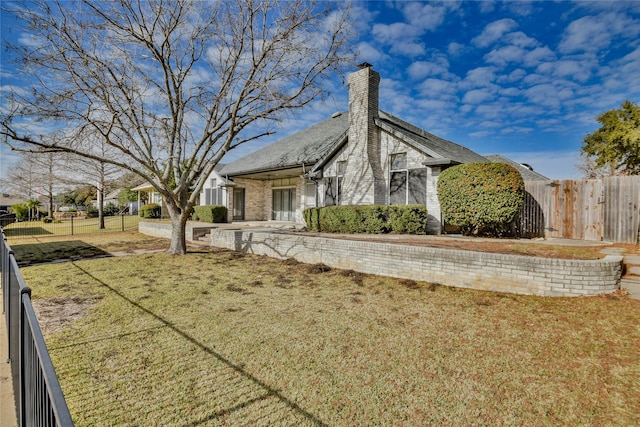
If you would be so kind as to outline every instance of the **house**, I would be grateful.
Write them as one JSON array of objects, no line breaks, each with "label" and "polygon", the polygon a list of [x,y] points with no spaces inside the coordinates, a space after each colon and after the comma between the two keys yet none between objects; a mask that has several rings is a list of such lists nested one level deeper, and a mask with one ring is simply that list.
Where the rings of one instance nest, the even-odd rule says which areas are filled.
[{"label": "house", "polygon": [[236,185],[231,181],[222,176],[219,172],[226,164],[218,163],[215,167],[213,172],[209,176],[204,184],[200,194],[199,205],[220,205],[227,206],[227,202],[229,189]]},{"label": "house", "polygon": [[519,171],[524,181],[548,181],[549,178],[537,172],[535,172],[531,166],[525,163],[519,163],[499,154],[495,154],[493,155],[485,155],[484,157],[490,161],[496,163],[503,163],[511,165]]},{"label": "house", "polygon": [[[437,182],[440,172],[448,167],[463,163],[492,161],[467,148],[436,136],[378,109],[380,75],[365,63],[360,70],[349,75],[349,111],[335,114],[323,121],[225,165],[211,177],[218,185],[217,201],[225,201],[228,208],[228,221],[248,220],[253,221],[277,220],[303,222],[303,210],[310,207],[338,205],[395,204],[424,204],[429,212],[428,228],[430,233],[440,233],[442,224],[437,191]],[[200,202],[215,199],[203,192]],[[529,170],[520,165],[519,170]]]}]

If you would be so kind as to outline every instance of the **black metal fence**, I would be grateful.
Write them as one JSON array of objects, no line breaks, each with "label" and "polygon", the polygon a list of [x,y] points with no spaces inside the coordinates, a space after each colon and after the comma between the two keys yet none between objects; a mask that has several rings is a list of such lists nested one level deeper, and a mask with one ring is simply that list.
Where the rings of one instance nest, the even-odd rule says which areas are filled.
[{"label": "black metal fence", "polygon": [[131,231],[137,231],[140,218],[136,215],[124,214],[104,217],[104,228],[100,228],[98,218],[81,218],[70,216],[66,218],[52,220],[52,221],[45,220],[23,221],[15,222],[3,225],[3,229],[7,237],[29,237],[36,236],[40,237],[58,235],[75,235],[102,232]]},{"label": "black metal fence", "polygon": [[12,251],[6,240],[3,229],[0,244],[0,270],[2,282],[3,308],[8,338],[8,361],[11,365],[11,372],[18,426],[74,426],[51,360],[31,302],[31,291],[25,284]]}]

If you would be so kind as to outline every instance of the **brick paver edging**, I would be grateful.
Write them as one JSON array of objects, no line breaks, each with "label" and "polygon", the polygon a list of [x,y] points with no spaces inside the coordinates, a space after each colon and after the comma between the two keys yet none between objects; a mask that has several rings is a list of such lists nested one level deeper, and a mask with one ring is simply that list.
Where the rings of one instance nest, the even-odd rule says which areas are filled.
[{"label": "brick paver edging", "polygon": [[[349,269],[365,273],[411,279],[450,286],[505,292],[551,296],[583,296],[614,292],[618,289],[622,270],[622,256],[609,255],[600,260],[570,260],[488,253],[404,245],[400,244],[333,239],[265,231],[211,229],[209,245],[282,259],[293,258],[304,263],[322,263],[334,268]],[[141,225],[140,232],[155,235],[163,231]]]}]

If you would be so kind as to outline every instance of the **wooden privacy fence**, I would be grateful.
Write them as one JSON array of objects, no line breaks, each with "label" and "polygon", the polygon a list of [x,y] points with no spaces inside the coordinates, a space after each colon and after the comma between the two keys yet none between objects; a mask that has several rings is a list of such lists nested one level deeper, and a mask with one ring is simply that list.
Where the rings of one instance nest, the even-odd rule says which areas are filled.
[{"label": "wooden privacy fence", "polygon": [[518,226],[521,237],[553,237],[637,244],[640,232],[640,176],[627,176],[590,180],[573,180],[533,181],[525,182],[525,205]]}]

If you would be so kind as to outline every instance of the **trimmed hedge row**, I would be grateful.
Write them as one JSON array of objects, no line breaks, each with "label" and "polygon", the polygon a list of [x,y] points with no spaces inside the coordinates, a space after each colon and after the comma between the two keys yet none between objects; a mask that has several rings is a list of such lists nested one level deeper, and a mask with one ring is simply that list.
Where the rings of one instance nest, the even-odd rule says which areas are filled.
[{"label": "trimmed hedge row", "polygon": [[139,216],[143,218],[160,218],[161,216],[161,206],[155,203],[151,203],[149,204],[143,205],[139,210]]},{"label": "trimmed hedge row", "polygon": [[439,177],[437,191],[443,218],[446,223],[461,227],[462,234],[469,235],[483,235],[500,236],[512,234],[513,225],[520,215],[524,201],[524,182],[520,173],[512,166],[500,163],[469,163],[452,167],[443,171]]},{"label": "trimmed hedge row", "polygon": [[202,206],[195,206],[193,210],[192,218],[193,220],[211,223],[219,223],[226,222],[227,214],[227,209],[225,206],[217,205],[206,205]]},{"label": "trimmed hedge row", "polygon": [[313,231],[339,233],[358,233],[379,234],[390,233],[413,234],[426,234],[427,228],[427,208],[423,205],[394,205],[390,206],[380,205],[366,205],[362,206],[353,205],[349,206],[335,206],[304,209],[303,216],[308,228]]}]

